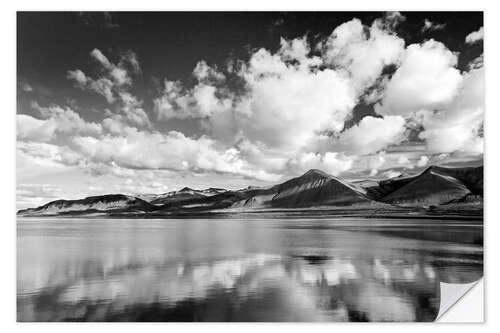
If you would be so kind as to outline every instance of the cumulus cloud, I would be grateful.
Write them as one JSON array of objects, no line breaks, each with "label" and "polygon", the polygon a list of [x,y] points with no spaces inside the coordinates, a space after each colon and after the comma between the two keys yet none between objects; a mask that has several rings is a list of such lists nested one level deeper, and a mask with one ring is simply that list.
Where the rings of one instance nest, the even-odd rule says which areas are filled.
[{"label": "cumulus cloud", "polygon": [[438,153],[451,153],[457,151],[475,155],[482,154],[483,150],[483,143],[484,139],[481,132],[484,119],[484,68],[482,67],[466,73],[456,96],[447,108],[433,112],[425,112],[423,115],[423,121],[424,131],[420,132],[420,137],[426,140],[427,147],[430,151]]},{"label": "cumulus cloud", "polygon": [[191,89],[187,88],[179,81],[175,81],[165,80],[161,96],[157,97],[154,101],[154,107],[158,120],[163,121],[174,118],[180,119],[191,118],[200,118],[209,117],[228,109],[233,106],[233,101],[227,95],[228,93],[226,89],[222,90],[217,87],[217,83],[222,83],[225,79],[224,74],[207,65],[205,61],[199,61],[193,71],[193,76],[197,79],[198,83]]},{"label": "cumulus cloud", "polygon": [[352,154],[368,154],[377,152],[385,148],[391,144],[398,144],[404,139],[405,129],[405,121],[403,117],[399,116],[386,116],[382,118],[367,116],[362,119],[358,124],[348,129],[341,134],[337,140],[333,142],[332,147],[334,151],[341,151]]},{"label": "cumulus cloud", "polygon": [[356,102],[355,94],[347,77],[332,69],[327,69],[314,71],[300,64],[290,64],[283,60],[279,54],[271,54],[268,50],[260,49],[251,58],[248,66],[241,72],[247,84],[248,92],[236,105],[235,112],[238,121],[237,125],[248,139],[265,143],[269,147],[295,150],[316,135],[317,132],[328,130],[339,132],[342,128]]},{"label": "cumulus cloud", "polygon": [[390,31],[384,28],[380,20],[376,20],[369,28],[363,25],[359,19],[354,19],[338,26],[332,33],[324,44],[324,56],[328,62],[346,69],[350,74],[356,88],[360,93],[373,84],[381,74],[385,66],[396,63],[404,49],[404,40],[400,38]]},{"label": "cumulus cloud", "polygon": [[[255,142],[262,142],[269,148],[280,148],[295,151],[318,132],[326,130],[341,131],[355,103],[356,97],[347,76],[333,69],[327,68],[320,70],[316,68],[322,59],[308,55],[311,50],[304,37],[296,40],[288,41],[282,40],[281,47],[275,54],[265,49],[260,49],[253,53],[248,63],[244,64],[238,72],[238,76],[245,84],[245,92],[238,96],[231,95],[210,83],[200,82],[190,89],[186,89],[178,82],[167,80],[161,96],[155,100],[155,108],[160,119],[193,117],[205,119],[205,124],[212,134],[218,138],[225,134],[224,141],[231,142],[243,138]],[[205,70],[194,70],[201,73],[209,71],[204,64],[200,66]],[[198,74],[198,78],[205,78],[206,74]],[[227,128],[235,129],[227,134]]]},{"label": "cumulus cloud", "polygon": [[392,115],[406,115],[421,109],[436,109],[445,107],[452,101],[462,80],[462,76],[456,66],[458,56],[446,48],[444,44],[431,39],[421,44],[412,44],[407,47],[401,61],[400,65],[386,86],[381,103],[377,104],[376,111],[381,114]]},{"label": "cumulus cloud", "polygon": [[465,41],[468,44],[473,44],[480,41],[481,40],[483,40],[484,36],[484,28],[482,27],[478,30],[470,33],[466,36]]}]

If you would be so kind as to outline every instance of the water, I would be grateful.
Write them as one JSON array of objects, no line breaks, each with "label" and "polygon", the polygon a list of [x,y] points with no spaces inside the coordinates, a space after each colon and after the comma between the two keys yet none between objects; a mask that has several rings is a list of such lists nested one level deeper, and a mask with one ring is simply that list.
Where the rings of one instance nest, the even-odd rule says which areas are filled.
[{"label": "water", "polygon": [[439,282],[470,283],[482,276],[483,263],[482,224],[466,221],[371,219],[283,219],[171,219],[167,220],[81,219],[25,219],[17,220],[17,315],[19,321],[433,321],[439,310]]}]

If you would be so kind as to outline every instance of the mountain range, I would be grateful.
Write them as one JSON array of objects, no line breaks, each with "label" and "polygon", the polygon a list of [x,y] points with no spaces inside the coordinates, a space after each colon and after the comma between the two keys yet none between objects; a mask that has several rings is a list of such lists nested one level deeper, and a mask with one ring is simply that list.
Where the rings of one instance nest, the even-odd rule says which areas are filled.
[{"label": "mountain range", "polygon": [[250,212],[255,211],[335,209],[352,210],[363,209],[367,210],[388,209],[416,209],[443,212],[449,210],[459,214],[464,210],[475,210],[482,215],[483,193],[483,167],[474,167],[452,168],[437,166],[430,166],[419,174],[412,176],[401,176],[368,184],[361,182],[349,182],[319,170],[313,169],[300,176],[270,187],[263,188],[251,187],[239,190],[227,190],[220,188],[209,188],[202,191],[186,187],[180,190],[159,194],[152,194],[133,196],[118,194],[111,194],[89,197],[77,200],[57,200],[38,207],[18,211],[18,215],[26,216],[79,215],[98,215],[157,216],[198,212]]}]

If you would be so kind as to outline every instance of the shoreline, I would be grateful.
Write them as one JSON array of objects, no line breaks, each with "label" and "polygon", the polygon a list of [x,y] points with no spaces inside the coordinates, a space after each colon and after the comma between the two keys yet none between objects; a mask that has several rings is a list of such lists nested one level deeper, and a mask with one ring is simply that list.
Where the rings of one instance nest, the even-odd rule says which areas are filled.
[{"label": "shoreline", "polygon": [[421,220],[456,220],[479,221],[484,222],[484,214],[473,214],[475,211],[468,211],[467,214],[450,213],[432,214],[416,212],[396,212],[392,213],[388,212],[378,212],[354,211],[348,212],[344,210],[273,210],[271,211],[232,211],[180,212],[162,214],[146,213],[140,214],[126,213],[122,214],[118,213],[101,213],[81,214],[67,213],[69,214],[39,215],[17,215],[15,219],[24,218],[30,219],[41,218],[70,218],[93,219],[105,218],[112,219],[189,219],[204,218],[239,219],[260,217],[265,218],[287,218],[291,219],[304,218],[322,218],[326,219],[349,218],[372,219],[398,219]]}]

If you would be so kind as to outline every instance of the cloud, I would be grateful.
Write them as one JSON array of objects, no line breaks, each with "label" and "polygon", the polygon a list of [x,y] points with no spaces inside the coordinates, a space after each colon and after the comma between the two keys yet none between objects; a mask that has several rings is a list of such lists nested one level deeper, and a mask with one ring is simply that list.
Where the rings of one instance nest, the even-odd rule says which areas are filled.
[{"label": "cloud", "polygon": [[119,92],[119,96],[122,102],[121,112],[124,114],[126,119],[132,124],[141,127],[152,127],[148,115],[142,107],[142,101],[139,101],[136,97],[129,93],[124,91]]},{"label": "cloud", "polygon": [[406,17],[398,11],[388,11],[390,12],[386,12],[382,19],[378,19],[374,22],[376,22],[382,26],[387,29],[393,30],[403,22],[406,21]]},{"label": "cloud", "polygon": [[41,183],[43,184],[31,183],[21,183],[16,185],[16,203],[18,208],[22,209],[28,207],[35,207],[46,203],[49,201],[61,198],[64,194],[60,187],[49,184]]},{"label": "cloud", "polygon": [[347,77],[333,69],[313,70],[296,59],[299,63],[291,64],[282,59],[279,54],[272,54],[263,48],[253,54],[248,65],[243,69],[241,74],[247,85],[247,94],[240,99],[236,105],[234,115],[237,120],[236,124],[245,137],[253,141],[259,141],[270,147],[275,148],[295,150],[322,131],[328,130],[337,132],[341,131],[356,101],[355,94]]},{"label": "cloud", "polygon": [[49,143],[39,142],[28,142],[18,141],[16,147],[17,153],[21,155],[23,158],[27,158],[33,163],[42,166],[72,166],[79,165],[82,161],[81,156],[68,147]]},{"label": "cloud", "polygon": [[466,36],[465,41],[468,44],[473,44],[480,41],[481,40],[483,40],[484,36],[484,28],[482,27],[478,30],[470,33]]},{"label": "cloud", "polygon": [[116,101],[116,95],[120,95],[124,91],[124,89],[132,84],[132,80],[127,69],[127,65],[135,73],[140,73],[140,66],[136,55],[130,50],[121,55],[121,61],[117,64],[112,63],[97,47],[90,52],[90,56],[100,64],[104,70],[104,74],[96,79],[94,79],[86,75],[82,70],[78,69],[68,71],[66,77],[71,80],[75,81],[77,87],[83,90],[88,89],[93,91],[105,97],[106,100],[110,105]]},{"label": "cloud", "polygon": [[197,78],[199,82],[204,81],[213,81],[217,82],[219,81],[223,81],[225,78],[224,74],[209,66],[207,64],[204,60],[200,60],[197,64],[194,69],[193,72],[194,77]]},{"label": "cloud", "polygon": [[[218,88],[210,83],[200,82],[191,89],[187,89],[178,81],[171,81],[165,80],[162,95],[154,100],[154,107],[158,120],[163,121],[174,118],[180,119],[193,118],[202,118],[211,116],[226,110],[233,106],[233,101],[228,98],[222,97]],[[199,80],[206,81],[209,74],[197,73]]]},{"label": "cloud", "polygon": [[101,125],[93,122],[88,122],[81,118],[78,114],[68,107],[64,108],[58,106],[44,107],[39,106],[37,103],[33,103],[32,107],[39,112],[44,119],[38,119],[28,115],[22,114],[16,114],[17,136],[19,140],[47,142],[53,139],[58,133],[73,134],[79,133],[95,135],[99,135],[102,130]]},{"label": "cloud", "polygon": [[[305,37],[289,41],[282,40],[280,49],[274,54],[264,48],[255,51],[248,62],[243,64],[236,74],[244,84],[245,90],[240,94],[235,94],[214,83],[199,81],[192,89],[187,89],[179,82],[166,80],[161,96],[155,100],[155,109],[159,118],[165,120],[172,118],[202,118],[205,127],[215,138],[227,143],[233,143],[242,139],[263,143],[269,149],[280,149],[294,153],[318,132],[326,130],[341,131],[355,103],[356,97],[349,80],[345,74],[329,68],[317,69],[322,58],[309,56],[310,49]],[[204,62],[200,62],[194,72],[199,80],[206,79],[211,71]]]},{"label": "cloud", "polygon": [[385,148],[391,144],[398,144],[404,139],[405,129],[405,121],[403,117],[399,116],[386,116],[382,118],[378,118],[370,116],[366,116],[357,124],[341,133],[339,137],[332,144],[330,148],[336,151],[342,151],[349,154],[361,155],[373,153],[377,152]]},{"label": "cloud", "polygon": [[152,132],[139,131],[131,127],[126,134],[118,136],[106,135],[99,138],[80,136],[74,137],[72,141],[79,153],[93,163],[115,164],[121,167],[135,169],[163,169],[181,171],[193,171],[216,172],[236,174],[265,180],[274,179],[279,177],[254,168],[241,158],[238,150],[234,148],[222,149],[218,148],[215,141],[207,137],[203,136],[197,139],[190,138],[179,132],[174,131],[164,134]]},{"label": "cloud", "polygon": [[446,24],[444,23],[439,23],[433,22],[427,19],[425,19],[424,24],[421,30],[423,32],[432,31],[443,30],[446,26]]},{"label": "cloud", "polygon": [[483,143],[484,139],[481,132],[484,120],[484,68],[482,67],[477,69],[473,69],[465,74],[460,86],[457,94],[448,107],[434,112],[428,111],[423,113],[422,123],[424,128],[419,137],[426,140],[427,149],[433,152],[440,153],[444,153],[461,152],[476,155],[483,153]]},{"label": "cloud", "polygon": [[462,76],[456,67],[457,61],[457,55],[453,53],[441,43],[431,39],[421,44],[413,44],[408,46],[401,60],[401,64],[386,85],[381,103],[376,105],[376,113],[387,115],[407,115],[422,109],[437,109],[445,107],[452,101],[462,80]]},{"label": "cloud", "polygon": [[100,50],[96,48],[91,51],[90,54],[94,59],[98,61],[101,65],[107,69],[111,69],[114,67],[108,59]]},{"label": "cloud", "polygon": [[111,104],[115,102],[115,97],[113,91],[114,84],[110,79],[103,77],[95,80],[85,75],[83,71],[78,69],[74,70],[69,70],[66,77],[71,80],[75,80],[76,86],[83,90],[89,89],[105,97],[106,101]]},{"label": "cloud", "polygon": [[32,86],[30,84],[26,83],[22,83],[21,85],[21,89],[26,92],[32,92],[33,90]]},{"label": "cloud", "polygon": [[422,155],[418,161],[417,161],[416,165],[419,167],[423,167],[427,165],[429,161],[429,158],[427,156],[423,155],[423,157]]},{"label": "cloud", "polygon": [[111,29],[115,29],[120,27],[118,23],[113,22],[111,14],[108,12],[103,12],[104,18],[104,22],[102,25],[103,28]]},{"label": "cloud", "polygon": [[406,155],[400,155],[397,160],[397,164],[408,169],[413,169],[414,167],[413,163],[412,163]]},{"label": "cloud", "polygon": [[354,19],[338,26],[332,33],[324,44],[323,49],[323,54],[327,62],[345,69],[350,73],[355,88],[361,93],[368,87],[374,84],[377,79],[381,74],[385,66],[396,63],[404,49],[404,40],[400,38],[388,30],[384,29],[380,20],[376,20],[369,28],[363,25],[359,19]]},{"label": "cloud", "polygon": [[351,169],[354,160],[335,152],[328,152],[324,154],[308,152],[309,153],[303,153],[292,159],[288,163],[288,167],[292,168],[297,173],[301,173],[310,169],[319,169],[333,175],[337,175],[350,169]]},{"label": "cloud", "polygon": [[75,70],[69,70],[66,77],[69,79],[74,80],[77,84],[81,86],[85,86],[87,83],[89,79],[87,77],[81,70],[77,69]]},{"label": "cloud", "polygon": [[[442,43],[432,40],[405,47],[405,41],[396,34],[405,19],[401,13],[394,12],[365,25],[357,18],[339,25],[325,38],[304,36],[292,39],[281,39],[278,50],[252,49],[247,60],[230,59],[230,66],[221,69],[200,59],[195,65],[188,81],[177,81],[164,78],[161,90],[152,102],[132,90],[136,75],[142,72],[137,55],[131,51],[110,56],[95,48],[90,54],[97,69],[91,78],[80,69],[68,70],[67,77],[78,87],[104,96],[110,105],[100,115],[100,124],[86,121],[70,108],[53,106],[39,109],[40,116],[18,115],[18,153],[38,165],[43,163],[81,168],[90,177],[118,177],[123,184],[129,178],[128,188],[140,191],[151,184],[151,179],[138,179],[139,175],[164,172],[185,176],[201,175],[235,179],[252,178],[263,183],[276,181],[316,167],[332,174],[386,176],[387,169],[409,169],[435,161],[438,154],[446,153],[457,159],[482,154],[482,123],[484,107],[482,101],[483,57],[472,60],[467,73],[457,70],[457,56]],[[353,109],[360,101],[376,103],[375,110],[359,120]],[[426,20],[425,30],[442,29],[439,24]],[[178,125],[189,130],[186,134],[169,129]],[[412,146],[410,140],[419,140],[418,149]]]},{"label": "cloud", "polygon": [[54,136],[56,128],[56,124],[45,120],[41,120],[28,115],[22,114],[17,114],[16,116],[17,138],[21,140],[30,140],[43,142],[50,141]]}]

